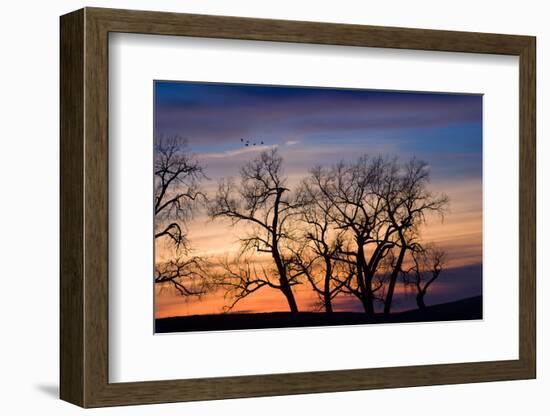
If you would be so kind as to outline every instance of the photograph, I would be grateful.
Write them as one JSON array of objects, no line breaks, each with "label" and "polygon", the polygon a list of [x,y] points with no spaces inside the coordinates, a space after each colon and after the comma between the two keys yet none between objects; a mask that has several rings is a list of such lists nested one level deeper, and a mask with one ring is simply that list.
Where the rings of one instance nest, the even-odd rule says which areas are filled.
[{"label": "photograph", "polygon": [[161,333],[477,320],[483,319],[483,205],[483,94],[430,91],[401,91],[313,86],[260,85],[188,81],[154,80],[153,174],[154,256],[154,333]]}]

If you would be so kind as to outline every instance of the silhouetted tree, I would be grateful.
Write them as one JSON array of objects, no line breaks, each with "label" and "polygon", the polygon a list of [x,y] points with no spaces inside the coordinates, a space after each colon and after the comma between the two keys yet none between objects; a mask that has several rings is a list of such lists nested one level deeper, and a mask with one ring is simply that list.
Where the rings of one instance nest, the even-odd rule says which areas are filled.
[{"label": "silhouetted tree", "polygon": [[299,283],[298,278],[303,272],[294,270],[290,265],[290,257],[285,251],[285,240],[292,240],[290,221],[295,212],[296,205],[292,200],[282,173],[282,159],[275,148],[273,150],[262,153],[257,157],[243,166],[240,172],[240,181],[238,185],[231,179],[221,180],[217,193],[209,205],[209,213],[212,218],[228,218],[233,224],[242,223],[248,224],[253,230],[249,235],[241,238],[242,248],[241,255],[252,252],[269,253],[275,265],[274,270],[259,276],[247,269],[245,276],[238,276],[238,273],[228,273],[229,285],[236,281],[239,294],[237,300],[265,286],[280,290],[287,300],[291,312],[299,312],[292,287]]},{"label": "silhouetted tree", "polygon": [[[231,311],[237,304],[248,296],[262,288],[266,287],[278,290],[282,290],[280,283],[273,277],[277,275],[277,270],[272,267],[267,267],[263,262],[254,260],[253,255],[247,256],[248,253],[241,253],[232,260],[225,256],[218,264],[221,272],[213,279],[219,287],[225,288],[225,297],[230,299],[230,304],[224,307],[225,311]],[[290,282],[291,286],[295,283]]]},{"label": "silhouetted tree", "polygon": [[354,273],[349,273],[349,269],[342,264],[338,260],[342,247],[344,234],[342,230],[335,229],[331,218],[332,202],[316,188],[310,179],[306,179],[302,183],[298,192],[297,200],[299,201],[298,206],[297,226],[301,228],[301,235],[297,239],[295,248],[291,246],[294,255],[292,261],[296,269],[303,272],[312,289],[317,295],[327,314],[333,312],[332,300],[337,296],[352,277]]},{"label": "silhouetted tree", "polygon": [[390,314],[391,306],[397,278],[401,270],[406,253],[416,242],[418,238],[418,228],[425,222],[427,213],[437,213],[442,214],[444,209],[448,202],[448,198],[445,194],[439,195],[433,194],[426,188],[429,181],[429,171],[426,163],[413,158],[405,166],[400,166],[394,161],[388,164],[382,183],[378,184],[375,188],[385,207],[386,215],[389,224],[386,230],[398,237],[394,245],[398,252],[394,267],[390,276],[384,304],[384,314]]},{"label": "silhouetted tree", "polygon": [[[346,241],[333,256],[341,262],[348,263],[349,270],[354,270],[354,278],[347,281],[344,292],[356,296],[361,302],[366,313],[374,314],[374,301],[378,299],[384,301],[384,313],[390,313],[396,280],[402,268],[404,256],[418,236],[418,230],[428,212],[441,212],[448,201],[446,195],[432,195],[427,189],[429,174],[426,164],[413,159],[405,165],[398,164],[396,160],[388,160],[381,157],[373,158],[362,156],[357,161],[350,163],[341,162],[330,169],[318,167],[312,170],[310,180],[313,185],[330,203],[328,214],[336,229],[343,231]],[[378,291],[384,292],[382,296],[376,295]],[[392,261],[387,262],[389,255]]]},{"label": "silhouetted tree", "polygon": [[198,295],[204,293],[206,286],[203,276],[204,265],[199,257],[189,257],[190,247],[187,232],[187,223],[192,217],[199,204],[205,197],[200,188],[200,181],[206,178],[203,168],[188,148],[187,141],[177,136],[171,137],[159,137],[155,140],[154,181],[154,211],[155,241],[164,241],[174,249],[174,256],[170,261],[156,263],[154,282],[160,284],[169,283],[183,295]]},{"label": "silhouetted tree", "polygon": [[382,249],[379,254],[374,253],[369,263],[367,253],[371,246],[381,245],[377,236],[384,223],[384,207],[379,198],[371,189],[372,184],[380,178],[382,158],[371,160],[365,156],[352,163],[341,162],[329,169],[317,167],[311,171],[310,181],[317,189],[331,204],[331,208],[328,214],[338,230],[344,232],[347,240],[338,257],[340,261],[348,263],[351,272],[354,268],[354,279],[347,282],[345,292],[356,296],[361,302],[366,313],[372,315],[374,311],[375,292],[382,286],[375,283],[376,269],[375,258],[382,258],[385,253]]},{"label": "silhouetted tree", "polygon": [[199,296],[205,294],[209,286],[209,282],[205,277],[207,274],[206,265],[203,259],[197,257],[193,257],[186,259],[180,256],[168,261],[156,264],[155,271],[155,283],[161,284],[164,283],[169,283],[176,289],[178,293],[184,296]]},{"label": "silhouetted tree", "polygon": [[426,307],[424,299],[428,289],[433,282],[439,277],[445,266],[446,260],[446,252],[432,245],[423,248],[420,244],[414,246],[410,252],[413,264],[410,270],[404,272],[404,279],[406,284],[414,285],[416,292],[416,301],[419,309],[423,311]]},{"label": "silhouetted tree", "polygon": [[155,239],[166,237],[178,248],[188,249],[188,243],[186,226],[192,215],[200,199],[205,197],[198,186],[205,177],[203,168],[188,148],[187,141],[178,137],[160,137],[155,140],[155,155],[154,172],[155,176],[154,191]]}]

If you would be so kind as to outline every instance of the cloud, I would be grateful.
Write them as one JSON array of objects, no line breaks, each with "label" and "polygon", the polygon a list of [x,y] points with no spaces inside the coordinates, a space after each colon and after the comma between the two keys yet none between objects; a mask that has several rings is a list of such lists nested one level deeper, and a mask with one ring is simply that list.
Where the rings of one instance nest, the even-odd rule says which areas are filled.
[{"label": "cloud", "polygon": [[289,140],[285,142],[285,145],[290,146],[292,146],[300,143],[300,141],[296,140]]},{"label": "cloud", "polygon": [[481,123],[481,97],[466,95],[432,94],[414,94],[349,90],[286,88],[270,88],[250,86],[231,87],[222,84],[188,85],[177,95],[177,89],[184,86],[164,85],[165,92],[156,96],[155,128],[162,133],[183,135],[196,145],[212,146],[231,142],[241,137],[259,137],[284,144],[281,138],[295,135],[306,136],[331,133],[341,136],[360,132],[364,134],[383,131],[405,131],[409,129],[422,129],[447,127],[463,123]]},{"label": "cloud", "polygon": [[244,147],[239,149],[223,151],[224,152],[210,153],[201,153],[197,155],[197,157],[206,159],[211,158],[215,158],[213,159],[232,157],[247,154],[256,153],[273,149],[279,147],[276,145],[260,145],[256,146],[252,146]]}]

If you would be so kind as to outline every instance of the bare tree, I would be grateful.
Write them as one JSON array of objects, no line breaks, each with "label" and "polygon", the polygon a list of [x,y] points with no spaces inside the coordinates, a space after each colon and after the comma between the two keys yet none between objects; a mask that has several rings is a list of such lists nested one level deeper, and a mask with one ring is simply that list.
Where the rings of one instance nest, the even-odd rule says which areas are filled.
[{"label": "bare tree", "polygon": [[204,276],[208,274],[207,273],[205,262],[200,257],[193,257],[186,259],[182,257],[179,257],[162,263],[158,263],[155,268],[155,276],[154,281],[159,284],[168,283],[176,289],[178,293],[184,296],[199,296],[205,294],[209,285]]},{"label": "bare tree", "polygon": [[[384,216],[384,207],[380,199],[371,189],[372,184],[379,180],[382,170],[383,159],[371,159],[365,156],[352,163],[341,162],[329,169],[318,167],[312,170],[310,180],[323,197],[330,201],[331,208],[328,214],[336,229],[343,232],[347,241],[338,254],[339,261],[348,263],[348,267],[355,277],[347,282],[344,292],[356,296],[361,302],[366,313],[370,315],[374,314],[375,292],[383,286],[376,281],[376,270],[379,263],[387,253],[387,248],[378,236],[386,223]],[[373,252],[369,260],[368,252]]]},{"label": "bare tree", "polygon": [[154,172],[155,176],[154,191],[155,239],[166,237],[178,248],[188,250],[188,243],[186,226],[199,202],[204,196],[199,187],[200,181],[206,178],[203,168],[195,157],[191,153],[188,147],[187,141],[176,136],[174,137],[161,137],[155,140],[155,155]]},{"label": "bare tree", "polygon": [[[232,260],[225,256],[218,265],[220,272],[216,275],[214,280],[218,286],[225,288],[225,297],[230,299],[229,305],[225,306],[225,311],[230,311],[240,302],[248,296],[265,287],[274,289],[281,290],[281,285],[272,277],[277,275],[277,270],[272,267],[268,267],[260,261],[254,261],[253,256],[248,256],[247,253],[242,253]],[[291,287],[296,283],[290,282]]]},{"label": "bare tree", "polygon": [[242,278],[232,273],[228,274],[230,283],[237,281],[237,288],[242,291],[237,298],[241,298],[264,286],[268,286],[281,291],[288,303],[290,311],[296,313],[298,309],[292,287],[299,283],[298,278],[303,272],[294,270],[290,265],[290,256],[285,249],[285,240],[292,240],[290,221],[295,212],[296,205],[292,200],[282,173],[282,159],[275,148],[270,151],[264,152],[241,168],[239,185],[231,179],[220,181],[216,196],[209,205],[209,213],[212,218],[228,218],[233,224],[244,223],[250,226],[252,230],[248,235],[241,238],[242,248],[241,255],[252,252],[269,253],[275,266],[273,271],[251,278],[251,270]]},{"label": "bare tree", "polygon": [[297,243],[297,248],[291,248],[294,255],[292,261],[296,269],[303,272],[313,290],[319,298],[321,304],[327,313],[333,313],[332,300],[341,292],[344,285],[348,284],[353,275],[347,267],[337,260],[342,248],[344,234],[342,230],[335,229],[331,218],[332,202],[315,187],[310,178],[303,181],[298,192],[298,226],[302,224],[302,231]]},{"label": "bare tree", "polygon": [[381,185],[376,187],[376,191],[384,203],[387,219],[389,223],[387,229],[396,234],[397,240],[394,245],[398,248],[398,253],[394,268],[390,276],[384,306],[384,314],[390,313],[397,278],[401,271],[406,252],[417,242],[419,227],[425,222],[427,213],[435,213],[442,214],[448,202],[448,197],[443,194],[439,195],[433,194],[427,189],[429,178],[429,171],[426,163],[413,158],[403,166],[398,166],[394,161],[389,167]]},{"label": "bare tree", "polygon": [[187,229],[187,223],[192,217],[200,202],[204,201],[205,196],[200,189],[200,181],[206,178],[203,168],[188,148],[187,141],[179,137],[160,137],[155,140],[154,187],[155,242],[164,241],[174,250],[173,258],[165,262],[158,262],[155,267],[155,282],[160,284],[169,283],[183,295],[198,295],[204,293],[206,287],[203,277],[204,265],[199,257],[189,257],[190,247]]},{"label": "bare tree", "polygon": [[362,156],[357,161],[350,163],[341,162],[330,169],[316,168],[312,170],[310,181],[316,188],[331,204],[328,214],[337,229],[343,231],[347,241],[333,257],[355,269],[354,278],[347,281],[344,292],[356,296],[361,302],[367,314],[374,314],[374,300],[383,300],[385,313],[390,313],[396,280],[401,270],[406,252],[417,239],[419,227],[423,223],[428,212],[442,212],[447,202],[446,195],[432,195],[427,189],[429,174],[426,164],[413,159],[407,164],[401,165],[395,160],[388,160],[381,157],[373,158]]},{"label": "bare tree", "polygon": [[426,307],[424,299],[430,285],[439,277],[445,266],[446,260],[446,254],[444,250],[437,248],[433,245],[429,245],[425,248],[420,245],[415,245],[410,252],[413,264],[410,270],[404,272],[404,280],[406,284],[414,285],[416,292],[416,301],[419,309],[423,311]]}]

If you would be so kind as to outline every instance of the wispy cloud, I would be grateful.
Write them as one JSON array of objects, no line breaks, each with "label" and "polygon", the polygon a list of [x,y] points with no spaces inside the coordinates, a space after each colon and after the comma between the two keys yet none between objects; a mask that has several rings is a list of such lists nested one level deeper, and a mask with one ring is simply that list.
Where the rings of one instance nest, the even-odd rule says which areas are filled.
[{"label": "wispy cloud", "polygon": [[209,153],[201,153],[197,155],[200,158],[206,158],[204,159],[213,158],[224,158],[237,156],[245,154],[257,153],[260,152],[270,150],[277,147],[277,145],[258,145],[256,146],[252,146],[244,147],[239,149],[229,150],[221,152]]},{"label": "wispy cloud", "polygon": [[333,132],[343,136],[357,132],[371,133],[391,130],[400,134],[420,129],[424,130],[449,127],[467,123],[481,124],[481,97],[464,95],[401,93],[379,91],[250,86],[241,85],[172,83],[157,83],[156,98],[155,129],[163,134],[178,134],[198,142],[203,146],[229,143],[242,137],[260,137],[264,140],[273,140],[289,135],[292,141],[298,135],[306,138],[314,134]]}]

